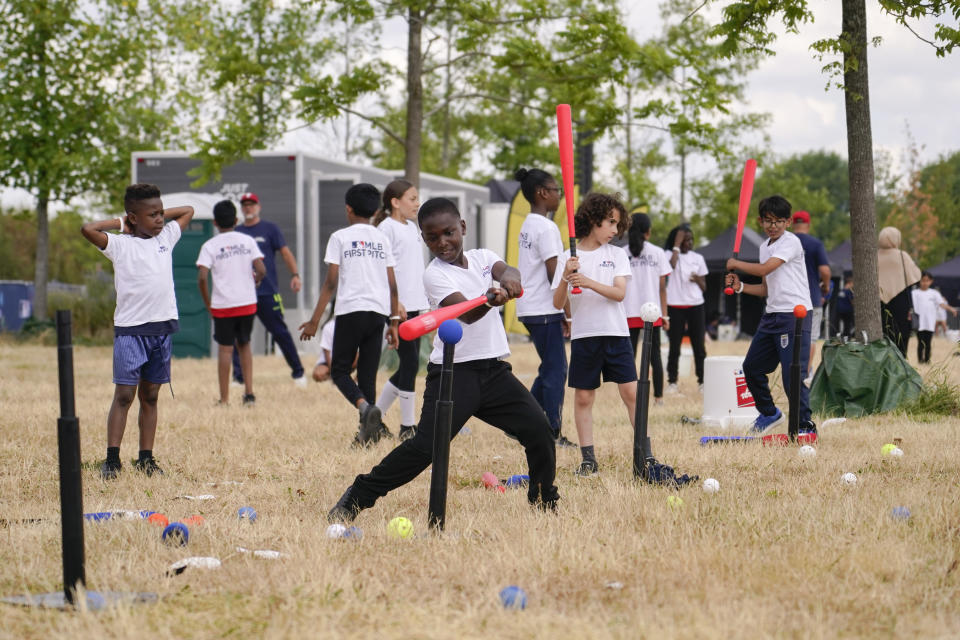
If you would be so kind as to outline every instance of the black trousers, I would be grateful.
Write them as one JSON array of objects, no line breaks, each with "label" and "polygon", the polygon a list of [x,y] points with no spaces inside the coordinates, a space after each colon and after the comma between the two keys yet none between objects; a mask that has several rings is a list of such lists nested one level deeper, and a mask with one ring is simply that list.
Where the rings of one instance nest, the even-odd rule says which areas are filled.
[{"label": "black trousers", "polygon": [[[529,470],[528,499],[532,502],[542,499],[546,503],[559,498],[555,485],[556,463],[555,445],[546,416],[530,392],[513,374],[509,363],[493,359],[454,364],[452,392],[454,404],[452,418],[451,441],[469,418],[474,416],[516,438],[525,449]],[[429,364],[421,418],[414,437],[401,443],[368,473],[357,476],[352,487],[352,499],[360,509],[370,508],[382,496],[414,479],[431,464],[441,366]]]},{"label": "black trousers", "polygon": [[909,339],[912,329],[909,316],[911,306],[910,289],[906,288],[887,303],[881,303],[881,311],[884,333],[898,348],[906,359]]},{"label": "black trousers", "polygon": [[[387,316],[371,311],[360,311],[338,316],[331,355],[331,379],[345,397],[354,405],[360,397],[372,404],[376,402],[376,376],[379,365],[385,325],[387,320]],[[350,376],[352,364],[359,351],[357,366],[357,383]]]},{"label": "black trousers", "polygon": [[[397,347],[397,351],[399,358],[399,367],[389,380],[398,390],[409,392],[414,391],[416,378],[419,368],[421,338],[419,337],[411,341],[401,339]],[[407,314],[407,320],[419,316],[419,311],[414,311]]]},{"label": "black trousers", "polygon": [[[660,344],[660,337],[661,331],[660,327],[655,327],[652,334],[652,344],[650,356],[654,397],[659,398],[663,396],[663,368]],[[639,338],[642,328],[637,327],[629,328],[630,335],[630,339],[635,359],[637,355]],[[644,375],[638,369],[638,377]]]},{"label": "black trousers", "polygon": [[918,341],[917,348],[917,355],[919,363],[929,363],[931,355],[931,343],[933,335],[933,331],[918,331],[917,334]]},{"label": "black trousers", "polygon": [[668,312],[670,327],[668,331],[669,343],[669,350],[667,368],[668,380],[671,384],[676,383],[678,376],[678,366],[681,350],[681,345],[684,334],[688,335],[693,353],[696,374],[698,383],[702,384],[704,379],[705,337],[705,311],[703,304],[685,308],[668,306]]}]

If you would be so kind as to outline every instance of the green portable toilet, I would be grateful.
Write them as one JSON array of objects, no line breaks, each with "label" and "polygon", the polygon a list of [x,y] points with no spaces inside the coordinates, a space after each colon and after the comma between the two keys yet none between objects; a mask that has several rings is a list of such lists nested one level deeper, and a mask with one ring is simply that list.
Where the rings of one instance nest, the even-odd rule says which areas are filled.
[{"label": "green portable toilet", "polygon": [[173,258],[173,271],[180,329],[173,337],[173,357],[209,357],[211,353],[212,326],[210,317],[205,307],[197,285],[197,272],[196,261],[203,243],[213,236],[213,220],[192,220],[174,249]]}]

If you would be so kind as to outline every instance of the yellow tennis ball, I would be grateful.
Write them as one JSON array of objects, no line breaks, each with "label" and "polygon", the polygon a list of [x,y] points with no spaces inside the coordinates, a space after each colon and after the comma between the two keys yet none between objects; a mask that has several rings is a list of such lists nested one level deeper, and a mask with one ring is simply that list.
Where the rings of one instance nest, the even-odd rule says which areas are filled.
[{"label": "yellow tennis ball", "polygon": [[400,539],[407,539],[413,536],[413,526],[411,521],[405,517],[396,517],[389,521],[387,528],[388,535],[393,538]]},{"label": "yellow tennis ball", "polygon": [[675,509],[679,509],[683,507],[684,501],[678,496],[674,495],[670,495],[667,499],[667,503],[670,508]]},{"label": "yellow tennis ball", "polygon": [[881,453],[884,456],[890,456],[892,451],[897,448],[895,444],[887,443],[882,446]]}]

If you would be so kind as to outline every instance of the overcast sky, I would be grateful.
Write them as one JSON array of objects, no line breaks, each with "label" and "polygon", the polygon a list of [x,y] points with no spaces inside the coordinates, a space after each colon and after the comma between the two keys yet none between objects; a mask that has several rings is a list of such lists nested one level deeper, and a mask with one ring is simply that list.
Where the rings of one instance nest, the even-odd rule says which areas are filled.
[{"label": "overcast sky", "polygon": [[[890,151],[893,161],[900,162],[907,144],[906,123],[917,143],[923,148],[921,160],[928,163],[944,153],[960,150],[960,54],[937,59],[932,48],[879,11],[877,0],[868,0],[868,37],[882,36],[883,44],[869,51],[870,94],[875,148]],[[817,22],[803,27],[798,35],[781,34],[773,46],[778,55],[764,61],[749,77],[746,98],[750,111],[770,113],[773,118],[766,131],[776,152],[783,155],[814,149],[829,149],[846,156],[845,118],[842,92],[835,89],[825,91],[827,79],[809,48],[815,40],[836,35],[840,29],[840,2],[836,0],[810,0]],[[658,0],[621,0],[631,30],[640,41],[658,34],[662,28]],[[403,60],[403,29],[387,28],[381,41],[388,48],[387,55]],[[282,146],[316,153],[318,142],[317,136],[288,136]],[[660,175],[662,191],[676,202],[677,170],[670,170]],[[5,191],[0,196],[3,204],[32,205],[24,195]],[[934,25],[932,21],[915,26],[922,36],[931,37]],[[333,136],[320,135],[322,149],[336,148]],[[707,171],[709,166],[693,167],[693,173]],[[599,156],[599,171],[603,172],[603,158]],[[761,137],[755,136],[750,142],[759,143]]]}]

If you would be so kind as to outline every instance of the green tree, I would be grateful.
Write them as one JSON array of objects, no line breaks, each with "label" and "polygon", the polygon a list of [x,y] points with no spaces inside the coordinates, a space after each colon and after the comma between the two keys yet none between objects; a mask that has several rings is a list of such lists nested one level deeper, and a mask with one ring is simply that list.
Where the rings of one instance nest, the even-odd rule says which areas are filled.
[{"label": "green tree", "polygon": [[928,260],[924,266],[929,267],[939,264],[960,254],[960,151],[941,156],[938,160],[920,169],[919,174],[918,187],[924,193],[929,195],[929,205],[937,222],[937,234],[929,250]]},{"label": "green tree", "polygon": [[[842,30],[838,36],[814,42],[810,47],[821,56],[831,58],[824,68],[834,82],[844,88],[847,132],[850,192],[850,217],[854,275],[857,285],[856,325],[872,341],[882,337],[877,260],[877,238],[875,200],[875,180],[870,109],[867,47],[866,0],[841,0]],[[773,55],[772,45],[776,37],[769,25],[778,15],[789,32],[799,32],[801,26],[815,19],[809,0],[744,0],[728,3],[723,10],[723,21],[715,27],[715,33],[724,37],[724,49],[730,56],[741,50],[754,50]],[[960,0],[878,0],[881,9],[912,30],[910,22],[930,15],[938,20],[948,14],[960,18]],[[932,45],[939,57],[948,53],[960,42],[960,31],[943,23],[938,23]]]},{"label": "green tree", "polygon": [[164,83],[148,77],[146,53],[154,39],[149,27],[141,21],[135,4],[121,0],[92,0],[82,3],[69,0],[7,0],[0,8],[0,185],[26,189],[36,200],[36,250],[34,264],[35,299],[33,307],[35,318],[47,317],[47,282],[49,275],[49,204],[54,201],[65,201],[84,193],[100,193],[116,186],[129,170],[128,160],[130,151],[156,136],[168,112],[153,100],[164,89]]},{"label": "green tree", "polygon": [[[112,272],[112,263],[104,258],[100,251],[84,239],[78,231],[85,218],[75,210],[64,210],[49,219],[50,246],[49,279],[70,284],[83,284],[88,274],[104,271],[108,274]],[[35,259],[37,226],[35,210],[0,210],[0,279],[30,280],[33,276]]]}]

